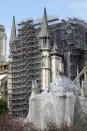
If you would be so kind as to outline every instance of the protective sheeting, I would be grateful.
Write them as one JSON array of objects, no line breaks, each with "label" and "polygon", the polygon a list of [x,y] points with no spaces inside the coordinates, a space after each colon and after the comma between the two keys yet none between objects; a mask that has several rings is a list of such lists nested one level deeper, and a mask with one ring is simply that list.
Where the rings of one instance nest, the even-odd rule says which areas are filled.
[{"label": "protective sheeting", "polygon": [[8,75],[4,74],[2,75],[0,75],[0,81],[6,77]]},{"label": "protective sheeting", "polygon": [[78,92],[79,94],[79,89],[78,88],[71,80],[64,76],[58,75],[54,81],[50,84],[50,88],[49,86],[51,92],[55,91],[58,92],[72,92],[76,95]]},{"label": "protective sheeting", "polygon": [[24,122],[31,122],[36,126],[34,127],[42,129],[46,128],[47,124],[51,122],[57,124],[59,127],[62,123],[66,123],[65,122],[69,125],[73,124],[73,122],[74,112],[76,99],[78,95],[79,90],[77,86],[74,83],[64,76],[60,76],[60,74],[50,85],[47,89],[40,94],[34,95],[31,96],[29,103],[30,106],[28,115]]}]

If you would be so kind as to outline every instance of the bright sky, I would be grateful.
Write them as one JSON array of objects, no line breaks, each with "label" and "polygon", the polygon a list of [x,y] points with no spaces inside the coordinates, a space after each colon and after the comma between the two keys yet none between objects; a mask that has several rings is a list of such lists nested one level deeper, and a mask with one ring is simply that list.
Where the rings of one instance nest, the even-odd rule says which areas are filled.
[{"label": "bright sky", "polygon": [[10,36],[12,21],[12,16],[14,15],[16,20],[16,24],[22,20],[26,20],[28,18],[39,18],[43,16],[43,10],[45,6],[47,8],[47,12],[48,16],[58,16],[60,18],[75,17],[81,18],[82,19],[87,20],[87,0],[0,0],[0,24],[4,25],[5,26],[8,39],[7,40],[7,57],[9,53],[9,45],[8,43]]}]

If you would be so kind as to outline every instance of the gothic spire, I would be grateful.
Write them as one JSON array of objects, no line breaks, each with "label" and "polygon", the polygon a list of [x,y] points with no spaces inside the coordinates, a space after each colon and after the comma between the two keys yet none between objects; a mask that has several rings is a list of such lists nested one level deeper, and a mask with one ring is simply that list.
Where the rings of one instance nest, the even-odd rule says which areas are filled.
[{"label": "gothic spire", "polygon": [[13,21],[11,31],[11,36],[10,40],[12,41],[15,40],[16,36],[16,30],[15,21],[15,17],[13,15]]},{"label": "gothic spire", "polygon": [[40,37],[48,37],[49,34],[48,30],[48,26],[47,17],[46,8],[44,8],[44,12],[42,24],[41,32],[39,34]]}]

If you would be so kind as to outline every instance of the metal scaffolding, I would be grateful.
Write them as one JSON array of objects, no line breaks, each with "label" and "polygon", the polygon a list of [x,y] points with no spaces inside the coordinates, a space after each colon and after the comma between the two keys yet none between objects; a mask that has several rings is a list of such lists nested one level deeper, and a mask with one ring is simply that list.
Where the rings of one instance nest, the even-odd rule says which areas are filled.
[{"label": "metal scaffolding", "polygon": [[[22,22],[18,24],[19,28],[18,29],[18,36],[10,45],[10,56],[12,59],[10,62],[11,67],[12,81],[12,111],[13,115],[22,116],[20,115],[26,116],[28,112],[29,104],[29,98],[31,90],[32,82],[32,80],[37,80],[38,86],[40,90],[41,86],[41,51],[40,51],[38,35],[41,28],[41,22],[36,22],[38,23],[33,22],[33,20],[27,20],[29,21]],[[72,80],[76,78],[77,74],[77,65],[79,69],[79,73],[81,71],[84,65],[85,60],[84,57],[86,46],[86,40],[85,36],[87,24],[83,21],[76,18],[71,19],[70,17],[68,20],[61,20],[60,22],[58,18],[48,19],[48,23],[50,38],[50,49],[52,49],[54,45],[54,40],[56,40],[56,44],[58,51],[60,55],[63,55],[64,71],[65,75],[66,75],[72,79]],[[55,37],[56,35],[56,39]]]}]

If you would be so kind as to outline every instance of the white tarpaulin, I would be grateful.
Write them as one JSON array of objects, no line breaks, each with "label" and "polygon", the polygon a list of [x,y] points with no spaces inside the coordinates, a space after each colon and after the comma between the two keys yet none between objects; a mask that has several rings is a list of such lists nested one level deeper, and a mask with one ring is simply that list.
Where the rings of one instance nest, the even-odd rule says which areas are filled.
[{"label": "white tarpaulin", "polygon": [[2,75],[0,75],[0,81],[8,75],[4,74]]}]

